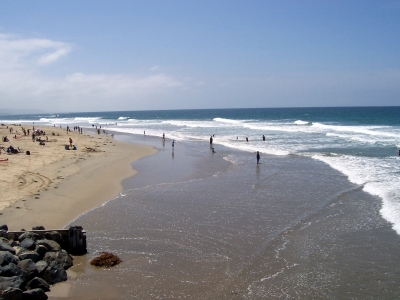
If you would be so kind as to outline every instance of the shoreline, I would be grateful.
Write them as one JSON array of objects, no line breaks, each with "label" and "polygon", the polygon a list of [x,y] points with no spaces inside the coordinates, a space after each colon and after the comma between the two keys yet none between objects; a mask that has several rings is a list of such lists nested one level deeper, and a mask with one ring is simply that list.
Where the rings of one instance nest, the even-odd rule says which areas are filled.
[{"label": "shoreline", "polygon": [[[0,127],[1,136],[9,136],[10,142],[1,142],[1,146],[6,148],[10,145],[24,149],[23,153],[8,155],[3,149],[0,158],[9,160],[0,165],[2,171],[0,176],[1,192],[0,212],[3,225],[7,224],[10,230],[30,229],[34,226],[40,225],[50,229],[63,228],[82,214],[117,196],[123,190],[122,181],[136,174],[131,163],[145,156],[157,153],[156,149],[150,146],[132,144],[113,139],[111,135],[99,135],[86,132],[82,134],[72,131],[67,133],[66,129],[47,126],[41,126],[51,142],[47,142],[45,146],[40,146],[38,142],[32,142],[31,136],[24,136],[21,131],[21,127],[14,124],[8,124]],[[73,140],[78,150],[64,150],[70,136]],[[14,133],[9,133],[7,126],[14,129]],[[17,139],[12,138],[17,130]],[[31,155],[26,155],[26,150],[30,151]]]}]

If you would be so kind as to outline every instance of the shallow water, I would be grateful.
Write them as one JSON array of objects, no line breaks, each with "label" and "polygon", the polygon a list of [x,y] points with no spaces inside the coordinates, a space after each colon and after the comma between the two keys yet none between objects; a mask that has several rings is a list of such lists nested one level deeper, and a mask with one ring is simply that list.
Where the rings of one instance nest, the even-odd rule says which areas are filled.
[{"label": "shallow water", "polygon": [[[82,216],[74,222],[88,230],[88,255],[77,260],[78,266],[74,268],[78,276],[69,280],[73,287],[70,299],[376,299],[392,299],[400,296],[399,258],[397,254],[400,244],[400,240],[388,222],[379,215],[380,199],[364,192],[361,187],[349,182],[345,176],[321,162],[302,156],[262,156],[260,165],[255,164],[255,155],[222,147],[212,154],[207,143],[176,143],[173,154],[170,143],[163,145],[160,140],[147,137],[125,135],[117,138],[154,145],[161,151],[156,155],[144,158],[133,165],[140,173],[124,182],[125,190],[121,196]],[[100,251],[112,251],[124,261],[121,265],[109,270],[97,270],[86,264]]]}]

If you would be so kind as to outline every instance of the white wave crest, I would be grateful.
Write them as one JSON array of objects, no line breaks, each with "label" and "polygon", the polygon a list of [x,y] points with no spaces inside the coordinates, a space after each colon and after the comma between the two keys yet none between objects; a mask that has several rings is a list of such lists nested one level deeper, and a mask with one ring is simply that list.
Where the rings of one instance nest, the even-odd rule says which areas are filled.
[{"label": "white wave crest", "polygon": [[299,125],[307,125],[312,124],[310,122],[299,120],[298,120],[294,122],[294,124]]},{"label": "white wave crest", "polygon": [[241,120],[226,119],[224,118],[214,118],[213,121],[221,123],[233,124],[237,124],[238,125],[243,123],[243,121]]}]

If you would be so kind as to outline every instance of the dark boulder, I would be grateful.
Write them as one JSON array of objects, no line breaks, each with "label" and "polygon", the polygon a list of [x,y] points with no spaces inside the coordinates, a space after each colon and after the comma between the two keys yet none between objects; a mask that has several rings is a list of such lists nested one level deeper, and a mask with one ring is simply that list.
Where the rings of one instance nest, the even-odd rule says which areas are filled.
[{"label": "dark boulder", "polygon": [[51,262],[55,262],[60,265],[66,270],[72,266],[73,266],[73,260],[71,256],[64,250],[59,250],[61,251],[50,251],[46,253],[43,259],[45,261],[50,264]]},{"label": "dark boulder", "polygon": [[5,277],[9,277],[18,276],[25,282],[27,282],[29,277],[28,273],[26,272],[15,264],[13,263],[9,263],[9,264],[0,268],[0,276]]},{"label": "dark boulder", "polygon": [[29,276],[29,279],[31,279],[37,276],[38,275],[38,271],[35,262],[30,259],[26,259],[24,260],[23,260],[18,263],[18,267],[25,271]]},{"label": "dark boulder", "polygon": [[42,245],[38,245],[36,249],[35,248],[35,252],[39,255],[42,260],[44,256],[48,251],[46,247]]},{"label": "dark boulder", "polygon": [[64,268],[60,265],[55,262],[51,262],[44,272],[43,277],[43,279],[49,283],[49,284],[53,284],[67,280],[67,274]]},{"label": "dark boulder", "polygon": [[26,249],[30,250],[34,250],[36,247],[35,241],[29,238],[25,238],[21,243],[20,241],[20,246]]},{"label": "dark boulder", "polygon": [[32,230],[45,230],[45,227],[43,226],[36,226],[32,227]]},{"label": "dark boulder", "polygon": [[25,238],[29,238],[35,241],[36,241],[41,238],[40,237],[39,235],[33,232],[25,232],[18,237],[20,238],[18,238],[21,243]]},{"label": "dark boulder", "polygon": [[42,260],[36,263],[36,267],[37,269],[39,274],[38,275],[42,277],[43,274],[48,265],[48,263]]},{"label": "dark boulder", "polygon": [[1,225],[0,226],[0,230],[3,230],[8,231],[8,226],[5,224]]},{"label": "dark boulder", "polygon": [[52,232],[46,232],[44,235],[45,239],[50,240],[52,240],[58,243],[58,244],[62,244],[63,240],[63,237],[59,232],[55,231],[50,231]]},{"label": "dark boulder", "polygon": [[10,244],[11,247],[17,246],[20,247],[20,242],[17,240],[13,240]]},{"label": "dark boulder", "polygon": [[8,239],[4,237],[0,237],[0,242],[2,242],[6,244],[10,245],[10,243]]},{"label": "dark boulder", "polygon": [[13,254],[12,254],[8,251],[0,251],[0,266],[4,266],[10,263],[18,264],[18,261]]},{"label": "dark boulder", "polygon": [[2,240],[0,240],[0,251],[7,251],[13,254],[17,253],[16,252],[15,249],[10,246],[9,243],[7,243]]},{"label": "dark boulder", "polygon": [[7,232],[7,236],[6,238],[10,243],[11,246],[11,242],[17,240],[18,240],[19,235],[15,233],[13,233]]},{"label": "dark boulder", "polygon": [[42,289],[38,288],[37,289],[33,289],[29,290],[23,292],[23,300],[47,300],[48,298],[48,297]]},{"label": "dark boulder", "polygon": [[23,260],[29,259],[36,263],[37,262],[41,259],[38,253],[32,251],[26,250],[24,250],[17,254],[18,258],[22,261]]},{"label": "dark boulder", "polygon": [[0,277],[0,290],[5,290],[8,288],[14,288],[23,289],[25,282],[20,277],[16,276],[11,276],[13,277]]},{"label": "dark boulder", "polygon": [[7,231],[3,229],[0,229],[0,237],[6,238],[7,236]]},{"label": "dark boulder", "polygon": [[37,240],[36,243],[38,245],[42,245],[46,247],[48,251],[57,251],[61,250],[61,246],[56,242],[52,240],[44,239],[40,240]]},{"label": "dark boulder", "polygon": [[10,287],[3,291],[3,292],[0,297],[1,300],[23,300],[23,292],[22,290],[18,288],[14,288]]},{"label": "dark boulder", "polygon": [[36,277],[34,278],[26,284],[26,288],[29,290],[31,289],[35,289],[39,288],[46,292],[49,291],[50,291],[50,285],[43,279],[39,277]]}]

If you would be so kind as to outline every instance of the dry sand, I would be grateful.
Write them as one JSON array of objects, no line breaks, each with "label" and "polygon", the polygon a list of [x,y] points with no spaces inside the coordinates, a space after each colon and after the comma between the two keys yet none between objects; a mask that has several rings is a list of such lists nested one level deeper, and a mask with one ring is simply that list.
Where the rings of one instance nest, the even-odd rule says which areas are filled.
[{"label": "dry sand", "polygon": [[[32,126],[20,126],[12,124],[8,124],[0,127],[1,148],[0,160],[8,159],[8,162],[0,161],[0,224],[7,224],[10,230],[30,229],[34,226],[42,225],[47,229],[55,229],[62,228],[81,214],[115,197],[122,189],[121,181],[126,178],[135,174],[130,163],[146,155],[154,154],[158,151],[149,146],[131,144],[114,140],[110,135],[71,132],[67,133],[66,129],[51,127],[39,127],[45,131],[49,141],[42,147],[37,141],[33,142],[31,136],[23,136],[22,127],[32,130]],[[14,154],[8,154],[1,147],[6,149],[11,146],[22,149],[22,153]],[[77,146],[77,150],[65,150],[65,145],[69,143],[69,136],[73,139],[73,144]],[[3,136],[8,136],[10,142],[3,142]],[[10,127],[13,127],[13,133],[10,133]],[[25,154],[28,149],[31,155]],[[17,139],[13,138],[16,133]],[[45,140],[45,136],[40,137]]]}]

